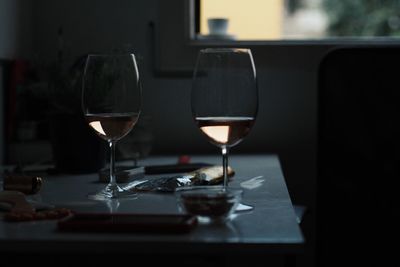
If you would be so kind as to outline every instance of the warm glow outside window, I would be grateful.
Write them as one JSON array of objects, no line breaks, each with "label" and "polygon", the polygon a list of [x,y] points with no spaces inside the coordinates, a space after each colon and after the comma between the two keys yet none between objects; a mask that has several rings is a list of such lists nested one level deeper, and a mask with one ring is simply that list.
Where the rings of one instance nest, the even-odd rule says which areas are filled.
[{"label": "warm glow outside window", "polygon": [[209,31],[207,21],[210,18],[228,18],[229,22],[228,33],[236,36],[237,39],[248,40],[256,40],[280,38],[282,30],[283,8],[283,4],[284,0],[201,0],[200,11],[201,16],[200,23],[201,34],[209,34]]},{"label": "warm glow outside window", "polygon": [[317,39],[333,37],[400,37],[400,0],[387,0],[383,1],[373,0],[198,0],[199,4],[199,16],[200,29],[198,38],[215,37],[224,37],[222,36],[210,36],[207,20],[211,18],[225,18],[229,20],[227,33],[225,37],[236,40],[268,40],[291,39]]}]

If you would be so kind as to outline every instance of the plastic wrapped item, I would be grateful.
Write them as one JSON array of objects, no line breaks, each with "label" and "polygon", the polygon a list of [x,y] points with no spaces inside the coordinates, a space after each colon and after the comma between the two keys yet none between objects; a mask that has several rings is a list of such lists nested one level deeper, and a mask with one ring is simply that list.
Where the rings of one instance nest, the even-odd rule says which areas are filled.
[{"label": "plastic wrapped item", "polygon": [[[134,189],[140,191],[147,191],[170,192],[174,192],[178,187],[198,185],[213,185],[217,184],[222,183],[223,179],[223,170],[222,166],[212,166],[208,167],[204,167],[192,172],[181,175],[177,175],[173,176],[157,178],[150,179],[133,187]],[[234,170],[230,167],[228,167],[228,176],[230,177],[234,175]]]}]

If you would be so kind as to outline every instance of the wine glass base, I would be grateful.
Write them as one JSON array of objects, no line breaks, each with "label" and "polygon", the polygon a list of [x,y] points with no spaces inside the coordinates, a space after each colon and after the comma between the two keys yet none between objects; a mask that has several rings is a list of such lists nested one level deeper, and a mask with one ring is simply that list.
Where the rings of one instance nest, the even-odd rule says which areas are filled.
[{"label": "wine glass base", "polygon": [[119,199],[123,198],[136,199],[138,195],[132,191],[123,189],[117,185],[108,184],[105,188],[98,192],[91,194],[88,195],[88,198],[92,200],[98,200],[103,201],[113,199]]}]

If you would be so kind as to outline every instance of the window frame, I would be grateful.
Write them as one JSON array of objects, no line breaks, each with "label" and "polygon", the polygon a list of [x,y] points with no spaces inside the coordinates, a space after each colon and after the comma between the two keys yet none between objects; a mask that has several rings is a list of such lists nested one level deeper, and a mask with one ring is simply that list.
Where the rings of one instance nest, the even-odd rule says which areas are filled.
[{"label": "window frame", "polygon": [[[202,40],[196,39],[196,22],[193,18],[199,15],[199,11],[195,12],[200,0],[184,0],[166,1],[158,0],[157,21],[153,32],[154,36],[153,40],[155,48],[153,62],[154,72],[156,76],[190,76],[192,72],[196,57],[199,49],[210,47],[246,47],[255,50],[272,50],[279,49],[283,47],[291,48],[306,47],[322,47],[329,50],[334,47],[341,46],[360,46],[383,45],[389,46],[396,45],[400,45],[400,37],[334,37],[321,39],[271,40]],[[168,47],[168,51],[164,50]]]}]

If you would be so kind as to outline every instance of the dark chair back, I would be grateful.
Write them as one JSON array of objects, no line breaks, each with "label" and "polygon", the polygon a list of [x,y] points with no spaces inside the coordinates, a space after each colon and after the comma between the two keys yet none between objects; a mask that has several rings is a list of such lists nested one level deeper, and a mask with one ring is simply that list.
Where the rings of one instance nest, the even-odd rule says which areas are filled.
[{"label": "dark chair back", "polygon": [[357,47],[339,48],[328,53],[319,66],[318,81],[319,88],[318,145],[317,212],[317,253],[319,261],[318,266],[380,266],[391,255],[389,242],[397,242],[393,235],[400,226],[395,219],[400,212],[395,200],[400,189],[395,185],[400,179],[400,47]]}]

